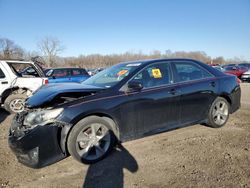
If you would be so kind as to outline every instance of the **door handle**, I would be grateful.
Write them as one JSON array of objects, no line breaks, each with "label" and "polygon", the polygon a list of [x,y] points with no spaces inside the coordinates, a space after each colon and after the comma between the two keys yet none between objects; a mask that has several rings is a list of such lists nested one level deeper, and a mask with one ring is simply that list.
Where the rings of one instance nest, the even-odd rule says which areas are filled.
[{"label": "door handle", "polygon": [[210,85],[213,87],[217,86],[215,85],[217,84],[213,81],[209,83],[211,84]]},{"label": "door handle", "polygon": [[8,82],[7,81],[3,81],[3,82],[0,83],[2,84],[8,84]]},{"label": "door handle", "polygon": [[176,89],[171,89],[171,90],[167,92],[170,94],[175,95],[177,93]]}]

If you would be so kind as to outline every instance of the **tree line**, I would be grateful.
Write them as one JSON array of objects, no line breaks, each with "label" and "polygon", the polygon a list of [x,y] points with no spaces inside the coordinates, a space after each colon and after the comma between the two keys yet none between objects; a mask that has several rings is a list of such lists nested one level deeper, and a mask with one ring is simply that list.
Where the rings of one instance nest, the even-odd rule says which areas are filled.
[{"label": "tree line", "polygon": [[236,63],[240,63],[247,62],[240,58],[236,58],[228,60],[224,59],[224,57],[220,57],[212,58],[202,51],[193,51],[189,52],[181,51],[172,52],[171,50],[167,50],[163,52],[155,50],[150,53],[146,54],[141,52],[127,52],[120,54],[100,55],[102,54],[80,55],[77,57],[60,57],[61,51],[62,53],[65,48],[59,39],[52,37],[43,37],[37,44],[37,50],[39,51],[28,52],[18,45],[13,41],[7,38],[0,38],[0,59],[5,59],[7,60],[12,59],[33,60],[32,58],[40,56],[39,61],[46,67],[64,67],[69,66],[87,68],[93,68],[106,67],[111,66],[120,62],[129,61],[139,60],[144,59],[167,58],[189,58],[199,60],[208,64],[221,64]]}]

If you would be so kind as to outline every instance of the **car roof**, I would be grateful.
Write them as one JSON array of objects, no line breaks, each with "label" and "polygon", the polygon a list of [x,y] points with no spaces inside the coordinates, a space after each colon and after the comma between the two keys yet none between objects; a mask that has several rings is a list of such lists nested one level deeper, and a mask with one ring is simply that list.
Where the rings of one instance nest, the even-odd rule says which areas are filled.
[{"label": "car roof", "polygon": [[148,63],[160,61],[197,61],[197,60],[189,58],[159,58],[155,59],[148,59],[142,60],[128,61],[120,62],[123,63],[141,63],[145,64],[143,63]]},{"label": "car roof", "polygon": [[66,69],[85,69],[83,68],[76,68],[72,67],[66,68],[68,67],[64,67],[62,68],[48,68],[48,70],[53,70]]},{"label": "car roof", "polygon": [[13,60],[0,60],[1,61],[3,61],[9,63],[23,64],[33,64],[35,63],[31,61],[27,61]]},{"label": "car roof", "polygon": [[141,60],[127,61],[119,63],[121,64],[134,64],[138,63],[143,64],[148,64],[153,62],[164,61],[170,61],[168,62],[173,61],[194,61],[199,62],[199,61],[189,58],[158,58],[156,59],[149,59]]}]

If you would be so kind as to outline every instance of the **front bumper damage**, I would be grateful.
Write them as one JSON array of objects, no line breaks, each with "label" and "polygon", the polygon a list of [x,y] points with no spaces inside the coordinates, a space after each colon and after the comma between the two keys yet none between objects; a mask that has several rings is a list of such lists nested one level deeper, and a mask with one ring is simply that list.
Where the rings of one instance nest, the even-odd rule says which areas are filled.
[{"label": "front bumper damage", "polygon": [[63,126],[65,126],[66,123],[56,121],[50,124],[39,126],[39,125],[33,128],[25,129],[23,123],[23,117],[20,118],[21,114],[17,114],[13,120],[12,123],[9,134],[9,145],[11,149],[17,157],[18,161],[26,166],[33,168],[41,168],[48,165],[52,164],[63,159],[67,157],[67,153],[63,150],[60,143],[62,135],[61,134]]}]

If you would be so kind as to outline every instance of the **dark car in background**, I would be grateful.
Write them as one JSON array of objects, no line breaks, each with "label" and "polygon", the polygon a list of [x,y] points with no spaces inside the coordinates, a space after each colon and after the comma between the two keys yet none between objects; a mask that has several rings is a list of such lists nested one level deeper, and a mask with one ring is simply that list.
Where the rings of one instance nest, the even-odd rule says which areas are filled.
[{"label": "dark car in background", "polygon": [[39,168],[56,162],[70,155],[80,162],[85,163],[94,163],[104,158],[117,142],[122,142],[189,125],[200,123],[215,128],[219,128],[226,124],[230,114],[239,109],[241,92],[236,76],[226,74],[198,61],[187,59],[156,59],[122,63],[106,69],[90,78],[82,83],[59,84],[44,86],[26,102],[26,111],[15,116],[10,129],[9,140],[9,146],[15,154],[20,162],[30,167]]},{"label": "dark car in background", "polygon": [[250,63],[241,63],[238,65],[243,66],[248,68],[249,71],[250,69]]},{"label": "dark car in background", "polygon": [[86,70],[82,68],[52,68],[54,69],[49,69],[45,70],[46,74],[46,75],[49,79],[49,83],[54,83],[71,82],[77,82],[79,83],[89,78],[90,77]]}]

